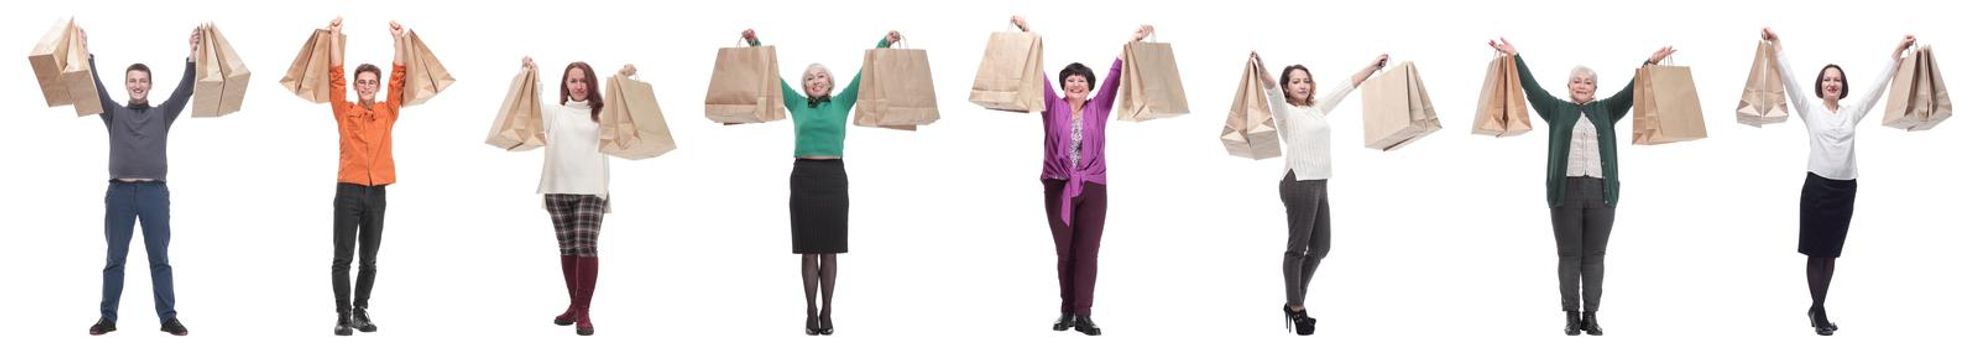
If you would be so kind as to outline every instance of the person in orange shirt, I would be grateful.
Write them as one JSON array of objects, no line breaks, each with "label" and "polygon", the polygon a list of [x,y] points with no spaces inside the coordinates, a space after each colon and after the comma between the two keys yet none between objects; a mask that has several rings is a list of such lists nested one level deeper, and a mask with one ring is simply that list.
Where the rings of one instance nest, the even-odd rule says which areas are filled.
[{"label": "person in orange shirt", "polygon": [[[386,186],[395,182],[391,145],[392,128],[397,119],[403,98],[406,71],[405,58],[408,31],[396,21],[390,23],[390,30],[396,46],[388,93],[382,103],[376,101],[381,81],[379,67],[364,63],[356,68],[354,89],[359,96],[355,103],[346,99],[341,32],[342,18],[338,17],[330,23],[332,46],[329,88],[332,108],[339,130],[340,160],[334,204],[334,255],[331,272],[338,316],[335,335],[350,336],[353,329],[369,333],[377,330],[366,310],[376,276],[376,262],[386,206]],[[359,258],[354,304],[352,298],[350,267],[354,253]]]}]

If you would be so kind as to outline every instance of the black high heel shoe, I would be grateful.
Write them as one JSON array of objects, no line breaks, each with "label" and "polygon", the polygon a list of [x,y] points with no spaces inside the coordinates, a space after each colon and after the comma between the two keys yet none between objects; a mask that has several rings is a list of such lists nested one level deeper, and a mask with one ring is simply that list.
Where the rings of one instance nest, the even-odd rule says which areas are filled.
[{"label": "black high heel shoe", "polygon": [[1564,331],[1566,336],[1579,336],[1582,332],[1582,319],[1580,313],[1575,311],[1566,311],[1566,325]]},{"label": "black high heel shoe", "polygon": [[1832,336],[1835,331],[1839,329],[1839,326],[1828,320],[1824,309],[1812,308],[1808,312],[1811,326],[1814,327],[1817,334],[1823,336]]},{"label": "black high heel shoe", "polygon": [[1284,314],[1284,318],[1285,326],[1288,332],[1291,333],[1295,332],[1295,327],[1298,320],[1297,315],[1288,305],[1281,307]]},{"label": "black high heel shoe", "polygon": [[834,331],[833,324],[829,315],[824,315],[819,317],[819,323],[818,334],[821,335],[828,336],[833,335]]},{"label": "black high heel shoe", "polygon": [[1065,331],[1072,328],[1073,326],[1074,315],[1070,312],[1066,312],[1061,314],[1060,318],[1055,322],[1052,328],[1055,331]]},{"label": "black high heel shoe", "polygon": [[1594,311],[1583,312],[1582,329],[1587,334],[1591,336],[1603,336],[1604,333],[1598,322]]}]

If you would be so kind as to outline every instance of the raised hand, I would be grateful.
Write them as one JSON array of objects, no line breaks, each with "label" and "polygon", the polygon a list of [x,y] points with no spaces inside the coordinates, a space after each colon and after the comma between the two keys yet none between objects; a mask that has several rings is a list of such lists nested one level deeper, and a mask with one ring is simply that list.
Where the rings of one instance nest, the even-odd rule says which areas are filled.
[{"label": "raised hand", "polygon": [[1488,43],[1495,50],[1508,56],[1514,56],[1518,55],[1517,49],[1504,38],[1501,37]]}]

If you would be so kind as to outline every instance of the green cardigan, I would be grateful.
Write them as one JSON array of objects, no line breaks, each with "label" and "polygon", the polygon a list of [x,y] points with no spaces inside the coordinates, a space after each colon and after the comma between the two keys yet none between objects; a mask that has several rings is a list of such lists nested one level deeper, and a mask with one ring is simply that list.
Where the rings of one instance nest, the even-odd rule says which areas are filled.
[{"label": "green cardigan", "polygon": [[[828,101],[812,106],[806,95],[790,86],[780,79],[785,107],[789,110],[795,125],[796,148],[794,157],[820,156],[833,157],[842,157],[848,117],[857,102],[863,71],[856,74],[838,95],[830,97]],[[880,48],[888,48],[891,44],[884,37],[876,47]],[[760,41],[750,41],[751,46],[760,46]]]},{"label": "green cardigan", "polygon": [[1596,126],[1604,185],[1604,203],[1613,208],[1618,204],[1620,178],[1618,169],[1615,125],[1632,109],[1634,78],[1612,97],[1581,104],[1576,104],[1553,97],[1534,78],[1522,57],[1515,56],[1522,85],[1530,105],[1548,125],[1547,198],[1549,207],[1560,207],[1565,194],[1568,151],[1571,143],[1574,127],[1582,113]]}]

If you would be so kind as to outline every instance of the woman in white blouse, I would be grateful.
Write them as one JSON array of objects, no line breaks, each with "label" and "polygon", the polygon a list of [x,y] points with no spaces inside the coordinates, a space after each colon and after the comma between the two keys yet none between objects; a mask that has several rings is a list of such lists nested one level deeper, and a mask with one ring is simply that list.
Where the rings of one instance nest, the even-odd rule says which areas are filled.
[{"label": "woman in white blouse", "polygon": [[1806,275],[1812,301],[1808,316],[1818,335],[1827,336],[1839,328],[1828,319],[1824,304],[1834,271],[1835,261],[1841,252],[1852,216],[1857,186],[1854,141],[1857,127],[1884,92],[1905,50],[1915,43],[1913,35],[1904,37],[1883,67],[1872,76],[1870,89],[1864,103],[1842,106],[1839,100],[1849,96],[1850,88],[1844,72],[1838,65],[1830,64],[1821,69],[1814,90],[1818,100],[1810,100],[1803,94],[1807,90],[1795,76],[1788,59],[1780,53],[1779,37],[1767,28],[1762,30],[1762,39],[1773,43],[1777,59],[1777,69],[1785,84],[1786,92],[1808,131],[1809,151],[1808,173],[1803,184],[1800,207],[1799,252],[1807,256]]},{"label": "woman in white blouse", "polygon": [[[1307,313],[1303,302],[1313,274],[1330,249],[1330,213],[1327,195],[1327,180],[1331,175],[1331,128],[1325,116],[1371,75],[1385,65],[1389,56],[1382,54],[1347,80],[1342,81],[1320,99],[1314,93],[1316,85],[1310,72],[1302,65],[1286,66],[1277,82],[1266,75],[1260,75],[1285,147],[1286,171],[1279,185],[1279,192],[1287,212],[1289,236],[1282,267],[1287,295],[1283,310],[1288,330],[1301,335],[1312,335],[1315,321]],[[1268,71],[1254,51],[1252,57],[1258,71]]]},{"label": "woman in white blouse", "polygon": [[[609,212],[608,191],[608,159],[599,146],[599,115],[604,107],[597,76],[589,64],[574,61],[563,71],[559,92],[559,105],[545,106],[543,112],[545,156],[538,192],[544,196],[544,206],[551,215],[558,242],[569,304],[564,312],[555,317],[554,324],[562,326],[576,325],[576,334],[586,336],[594,334],[595,329],[590,317],[590,306],[595,289],[598,271],[597,245],[603,214]],[[524,69],[534,71],[536,67],[532,59],[524,57]],[[626,65],[619,73],[629,76],[637,72],[632,65]]]}]

